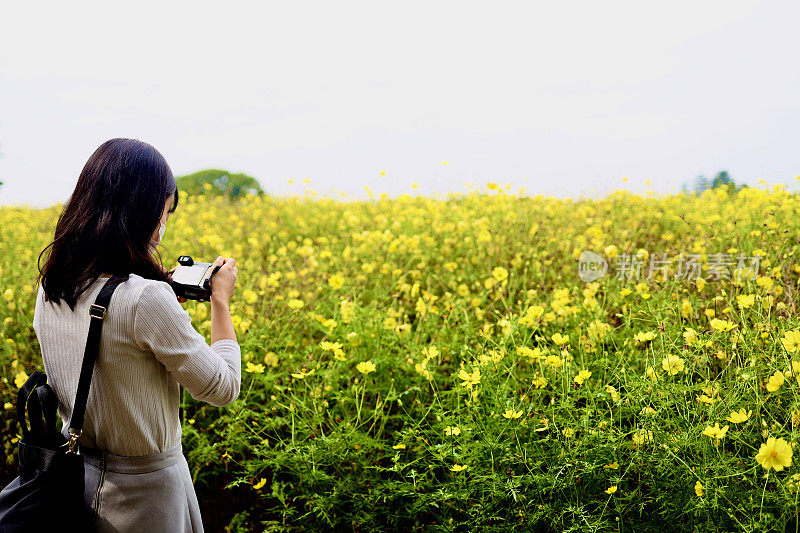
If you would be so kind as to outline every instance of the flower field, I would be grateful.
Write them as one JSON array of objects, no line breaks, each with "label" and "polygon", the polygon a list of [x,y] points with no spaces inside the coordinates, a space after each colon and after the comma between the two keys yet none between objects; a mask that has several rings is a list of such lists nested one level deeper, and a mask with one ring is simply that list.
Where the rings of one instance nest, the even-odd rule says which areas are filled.
[{"label": "flower field", "polygon": [[[183,253],[209,262],[219,255],[235,257],[240,272],[231,310],[243,357],[241,394],[233,404],[220,409],[183,395],[183,442],[208,531],[797,531],[800,476],[794,451],[800,429],[800,322],[797,318],[800,234],[800,198],[780,188],[746,188],[733,195],[715,188],[700,195],[639,196],[620,191],[598,200],[567,200],[513,195],[493,185],[485,192],[438,199],[406,196],[351,203],[313,197],[227,199],[207,196],[182,197],[159,247],[168,270]],[[7,461],[0,468],[0,486],[15,477],[16,442],[20,435],[13,412],[17,388],[33,370],[42,369],[39,346],[32,328],[38,255],[51,239],[61,206],[41,209],[0,207],[0,336],[2,439]],[[579,257],[588,250],[607,261],[607,274],[589,282],[579,278]],[[185,302],[196,328],[210,340],[209,304]],[[641,275],[624,275],[631,263],[641,266]]]}]

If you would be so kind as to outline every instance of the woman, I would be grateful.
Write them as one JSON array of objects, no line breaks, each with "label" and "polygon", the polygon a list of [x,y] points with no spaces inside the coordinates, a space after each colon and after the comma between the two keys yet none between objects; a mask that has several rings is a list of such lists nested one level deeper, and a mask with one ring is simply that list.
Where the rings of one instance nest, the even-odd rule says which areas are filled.
[{"label": "woman", "polygon": [[85,497],[96,513],[98,531],[177,532],[204,531],[189,468],[182,451],[179,411],[180,384],[197,400],[224,407],[239,397],[241,374],[241,353],[229,312],[229,300],[234,294],[238,269],[233,258],[218,257],[214,263],[223,265],[211,280],[211,346],[195,329],[170,284],[170,274],[154,256],[170,216],[178,205],[178,192],[172,172],[163,156],[149,144],[134,139],[116,138],[103,143],[89,158],[57,223],[52,247],[45,265],[41,269],[33,325],[40,344],[46,375],[58,398],[63,434],[67,437],[90,321],[88,310],[108,278],[115,274],[127,278],[114,291],[103,323],[100,345],[91,383],[83,428],[78,444],[85,463]]}]

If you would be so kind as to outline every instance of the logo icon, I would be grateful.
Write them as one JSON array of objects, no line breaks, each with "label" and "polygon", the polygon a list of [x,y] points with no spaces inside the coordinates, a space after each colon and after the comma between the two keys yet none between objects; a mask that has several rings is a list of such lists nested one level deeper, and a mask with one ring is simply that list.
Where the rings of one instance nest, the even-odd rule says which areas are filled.
[{"label": "logo icon", "polygon": [[596,253],[585,250],[580,255],[578,261],[578,274],[580,279],[585,282],[592,282],[604,276],[608,269],[608,263],[603,257]]}]

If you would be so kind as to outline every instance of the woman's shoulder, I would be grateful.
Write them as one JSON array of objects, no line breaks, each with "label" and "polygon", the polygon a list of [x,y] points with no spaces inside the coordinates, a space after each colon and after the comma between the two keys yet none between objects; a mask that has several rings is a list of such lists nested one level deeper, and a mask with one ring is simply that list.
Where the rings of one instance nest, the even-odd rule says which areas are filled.
[{"label": "woman's shoulder", "polygon": [[165,299],[171,304],[173,300],[177,303],[176,295],[171,285],[167,282],[143,277],[131,272],[128,282],[130,286],[129,290],[136,296],[135,299],[139,305],[143,305],[150,306],[155,305],[162,306]]}]

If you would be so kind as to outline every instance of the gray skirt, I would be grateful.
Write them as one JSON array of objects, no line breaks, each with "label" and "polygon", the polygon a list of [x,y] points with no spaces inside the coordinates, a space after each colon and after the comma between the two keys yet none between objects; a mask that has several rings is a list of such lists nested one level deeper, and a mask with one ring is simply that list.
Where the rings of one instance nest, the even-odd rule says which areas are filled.
[{"label": "gray skirt", "polygon": [[187,463],[182,451],[182,445],[180,441],[175,447],[156,454],[140,456],[123,456],[79,445],[85,467],[85,488],[84,497],[96,514],[98,531],[113,533],[137,532],[160,533],[191,533],[204,532],[198,502]]}]

